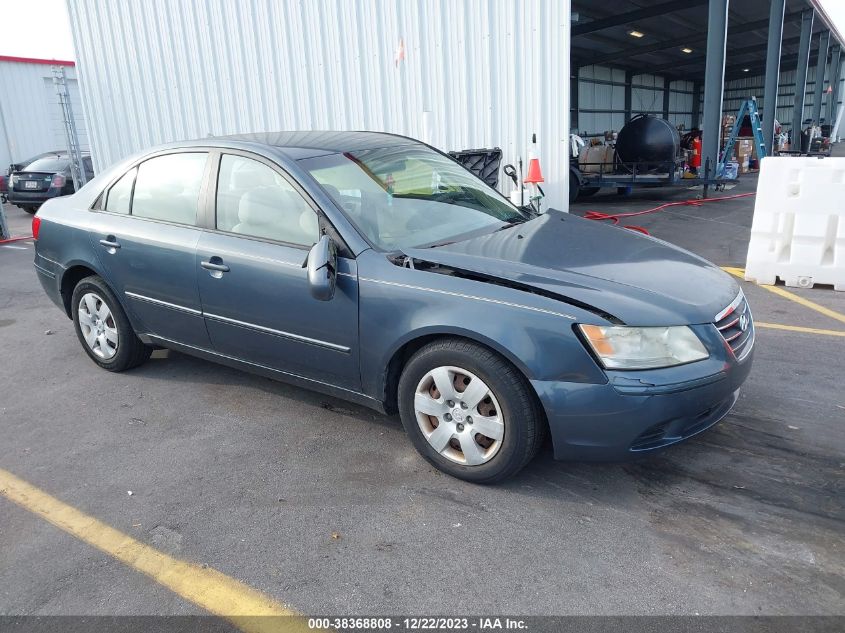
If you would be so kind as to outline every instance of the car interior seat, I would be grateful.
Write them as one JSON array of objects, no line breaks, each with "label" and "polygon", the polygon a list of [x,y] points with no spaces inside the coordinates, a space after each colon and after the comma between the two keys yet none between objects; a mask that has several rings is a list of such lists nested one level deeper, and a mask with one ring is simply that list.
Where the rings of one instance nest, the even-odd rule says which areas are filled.
[{"label": "car interior seat", "polygon": [[278,186],[268,186],[251,190],[241,197],[238,210],[238,222],[231,230],[236,233],[302,245],[311,245],[317,241],[318,233],[318,221],[315,213],[301,196],[293,191],[288,191]]}]

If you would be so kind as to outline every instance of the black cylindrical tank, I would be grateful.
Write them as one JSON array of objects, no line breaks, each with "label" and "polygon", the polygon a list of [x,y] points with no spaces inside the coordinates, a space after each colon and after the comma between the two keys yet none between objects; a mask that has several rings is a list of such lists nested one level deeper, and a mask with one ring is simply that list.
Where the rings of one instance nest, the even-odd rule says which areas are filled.
[{"label": "black cylindrical tank", "polygon": [[616,145],[616,152],[618,160],[626,170],[633,171],[633,163],[638,163],[636,171],[671,171],[680,151],[680,134],[669,121],[651,116],[642,114],[634,117],[619,132]]}]

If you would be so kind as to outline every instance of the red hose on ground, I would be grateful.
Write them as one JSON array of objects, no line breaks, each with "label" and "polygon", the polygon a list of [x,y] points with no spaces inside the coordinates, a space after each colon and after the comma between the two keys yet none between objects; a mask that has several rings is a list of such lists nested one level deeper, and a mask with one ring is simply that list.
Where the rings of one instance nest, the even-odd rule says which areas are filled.
[{"label": "red hose on ground", "polygon": [[[613,224],[618,224],[621,218],[631,217],[658,212],[674,206],[701,206],[705,203],[729,200],[748,197],[757,195],[753,192],[713,198],[699,199],[693,199],[668,203],[646,210],[626,213],[610,214],[598,211],[588,211],[583,217],[587,219],[600,221],[611,220]],[[632,225],[624,225],[624,228],[640,232],[649,236],[649,232],[643,227]]]},{"label": "red hose on ground", "polygon": [[0,244],[4,244],[31,239],[34,237],[31,235],[27,236],[23,236],[13,237],[8,239],[2,240],[0,240]]}]

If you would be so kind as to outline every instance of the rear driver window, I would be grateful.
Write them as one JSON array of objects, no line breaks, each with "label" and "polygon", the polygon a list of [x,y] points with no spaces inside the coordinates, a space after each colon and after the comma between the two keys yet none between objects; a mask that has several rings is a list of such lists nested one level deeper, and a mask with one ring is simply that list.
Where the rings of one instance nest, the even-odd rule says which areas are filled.
[{"label": "rear driver window", "polygon": [[129,213],[131,201],[132,189],[135,179],[137,169],[133,168],[128,172],[109,189],[104,209],[109,212],[125,214]]},{"label": "rear driver window", "polygon": [[184,224],[195,225],[200,191],[208,153],[196,153],[192,152],[159,156],[145,161],[138,167],[131,212],[135,216]]}]

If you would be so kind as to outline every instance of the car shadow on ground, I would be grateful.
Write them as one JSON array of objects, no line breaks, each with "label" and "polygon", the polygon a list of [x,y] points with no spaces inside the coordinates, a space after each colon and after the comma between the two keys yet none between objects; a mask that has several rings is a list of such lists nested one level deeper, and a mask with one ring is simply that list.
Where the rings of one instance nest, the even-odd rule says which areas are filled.
[{"label": "car shadow on ground", "polygon": [[[738,407],[721,423],[684,443],[671,447],[660,453],[624,463],[559,462],[554,460],[551,443],[548,439],[541,452],[525,470],[499,487],[524,495],[610,505],[642,504],[644,500],[664,500],[673,505],[684,502],[708,506],[717,503],[759,508],[777,516],[830,521],[840,526],[845,520],[841,491],[841,456],[812,448],[773,431],[776,421]],[[347,427],[351,419],[371,428],[402,430],[398,415],[384,415],[363,406],[175,352],[157,353],[151,361],[134,371],[151,379],[192,383],[208,386],[256,389],[278,399],[280,408],[291,401],[312,409],[313,416],[326,415],[326,424],[332,424],[331,414],[343,417],[344,432],[356,433]],[[415,450],[407,443],[409,453]]]}]

